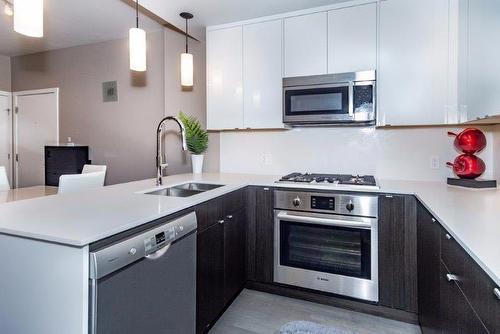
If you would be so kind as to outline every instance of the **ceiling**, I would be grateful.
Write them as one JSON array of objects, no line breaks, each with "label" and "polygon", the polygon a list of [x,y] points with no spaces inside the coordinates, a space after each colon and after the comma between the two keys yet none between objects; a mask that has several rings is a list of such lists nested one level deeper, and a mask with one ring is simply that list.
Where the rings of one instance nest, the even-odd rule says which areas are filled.
[{"label": "ceiling", "polygon": [[164,19],[178,27],[184,27],[185,22],[178,14],[184,11],[191,12],[195,16],[190,25],[191,34],[195,37],[203,39],[204,33],[204,28],[207,26],[233,22],[298,10],[338,3],[348,1],[346,0],[139,0],[140,4]]},{"label": "ceiling", "polygon": [[[12,56],[62,48],[124,38],[128,35],[128,29],[135,24],[135,13],[133,9],[119,0],[45,0],[44,37],[39,39],[26,37],[13,31],[13,18],[3,14],[3,1],[0,1],[0,55]],[[148,31],[160,30],[161,26],[147,18],[141,17],[141,27]]]},{"label": "ceiling", "polygon": [[[12,18],[3,14],[3,4],[1,0],[2,10],[0,14],[0,55],[13,56],[94,43],[127,37],[128,30],[135,22],[135,12],[131,7],[120,0],[45,0],[45,25],[44,38],[39,39],[26,37],[14,32],[12,28]],[[346,0],[139,0],[140,4],[165,20],[180,28],[184,29],[185,22],[178,16],[181,11],[190,11],[196,16],[190,23],[190,33],[195,37],[204,39],[204,30],[206,26],[231,22],[308,8],[342,2]],[[141,27],[149,32],[161,29],[160,25],[148,18],[141,16]]]}]

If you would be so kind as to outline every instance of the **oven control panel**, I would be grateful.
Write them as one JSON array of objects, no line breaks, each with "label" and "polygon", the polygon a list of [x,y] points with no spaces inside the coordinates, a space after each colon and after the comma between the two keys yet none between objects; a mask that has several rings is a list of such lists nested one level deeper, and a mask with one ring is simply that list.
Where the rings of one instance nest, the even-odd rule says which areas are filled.
[{"label": "oven control panel", "polygon": [[325,192],[309,192],[301,191],[275,190],[275,209],[292,210],[296,211],[324,213],[378,218],[378,195],[364,194]]},{"label": "oven control panel", "polygon": [[311,209],[315,209],[326,210],[335,211],[335,197],[317,196],[311,196],[311,201],[310,205]]}]

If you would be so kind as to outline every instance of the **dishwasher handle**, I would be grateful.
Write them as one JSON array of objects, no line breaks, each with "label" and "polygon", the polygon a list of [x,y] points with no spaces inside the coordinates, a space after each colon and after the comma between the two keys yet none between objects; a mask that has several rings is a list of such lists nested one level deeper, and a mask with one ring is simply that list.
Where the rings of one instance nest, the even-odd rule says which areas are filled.
[{"label": "dishwasher handle", "polygon": [[158,250],[150,254],[145,256],[146,259],[151,260],[156,260],[160,258],[167,253],[167,252],[170,248],[172,244],[168,244]]}]

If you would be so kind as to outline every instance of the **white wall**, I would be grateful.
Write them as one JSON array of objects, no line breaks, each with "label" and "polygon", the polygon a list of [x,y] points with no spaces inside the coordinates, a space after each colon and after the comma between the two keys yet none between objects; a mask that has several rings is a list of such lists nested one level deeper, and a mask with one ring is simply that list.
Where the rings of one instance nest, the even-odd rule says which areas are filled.
[{"label": "white wall", "polygon": [[0,90],[7,91],[11,91],[11,61],[10,57],[0,55]]},{"label": "white wall", "polygon": [[[441,181],[453,173],[444,165],[448,161],[452,161],[458,155],[453,148],[453,138],[447,136],[447,130],[460,131],[460,129],[436,127],[424,128],[398,128],[386,129],[364,128],[302,128],[280,131],[225,132],[221,133],[220,146],[220,172],[235,173],[270,174],[283,175],[294,171],[305,172],[372,174],[381,179],[395,179]],[[480,155],[487,164],[486,177],[493,177],[493,145],[490,144]],[[439,169],[431,169],[431,156],[438,156],[440,160]],[[492,127],[484,127],[489,143],[493,141]],[[272,164],[266,164],[263,157],[267,154],[272,155]],[[500,127],[496,133],[497,149],[500,145]]]}]

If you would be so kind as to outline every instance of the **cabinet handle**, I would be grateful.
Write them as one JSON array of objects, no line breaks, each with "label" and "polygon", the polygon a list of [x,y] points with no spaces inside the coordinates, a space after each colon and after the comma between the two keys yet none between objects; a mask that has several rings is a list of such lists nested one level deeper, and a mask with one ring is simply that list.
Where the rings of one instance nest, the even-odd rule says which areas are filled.
[{"label": "cabinet handle", "polygon": [[262,189],[265,191],[269,191],[270,189],[271,188],[266,188],[268,187]]},{"label": "cabinet handle", "polygon": [[226,218],[228,219],[232,219],[233,217],[233,215],[227,215]]},{"label": "cabinet handle", "polygon": [[385,195],[386,198],[390,199],[394,197],[393,195]]},{"label": "cabinet handle", "polygon": [[459,281],[458,276],[451,274],[446,274],[446,278],[448,282],[456,281],[457,282]]},{"label": "cabinet handle", "polygon": [[498,299],[500,300],[500,290],[498,288],[494,288],[493,292],[494,294],[497,298]]},{"label": "cabinet handle", "polygon": [[451,240],[452,239],[451,235],[447,233],[446,236],[445,234],[446,239]]},{"label": "cabinet handle", "polygon": [[224,224],[225,222],[225,220],[221,219],[223,220],[219,220],[218,223],[220,224]]},{"label": "cabinet handle", "polygon": [[436,219],[434,218],[432,218],[432,222],[436,223]]}]

